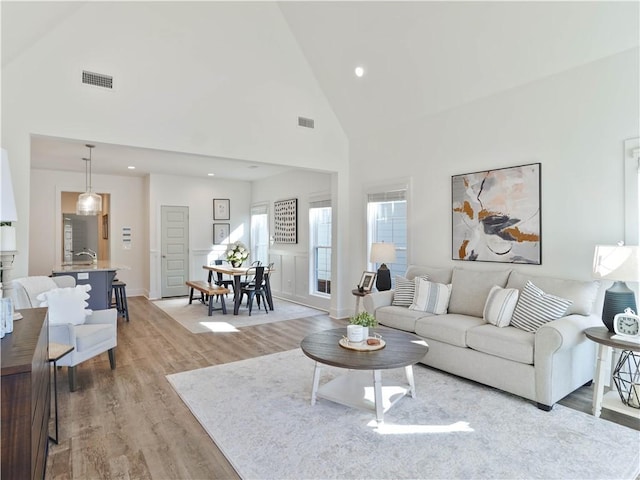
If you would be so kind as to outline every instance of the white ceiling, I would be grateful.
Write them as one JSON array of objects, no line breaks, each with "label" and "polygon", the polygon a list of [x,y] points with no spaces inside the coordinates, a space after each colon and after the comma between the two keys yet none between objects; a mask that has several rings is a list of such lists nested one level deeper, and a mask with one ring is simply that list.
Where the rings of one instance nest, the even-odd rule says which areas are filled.
[{"label": "white ceiling", "polygon": [[[349,138],[371,135],[388,128],[398,128],[422,118],[639,46],[639,2],[376,2],[356,1],[352,2],[280,2],[279,7],[313,72]],[[144,175],[149,172],[200,176],[213,171],[220,178],[258,179],[280,172],[285,168],[234,160],[111,145],[98,144],[93,154],[93,171],[97,173]],[[12,2],[2,1],[2,65],[13,60],[87,2]],[[86,140],[68,140],[34,136],[32,144],[32,167],[84,171],[83,157],[87,156]],[[356,65],[362,65],[367,73],[362,79],[353,74]],[[137,168],[132,172],[125,168],[133,163]]]}]

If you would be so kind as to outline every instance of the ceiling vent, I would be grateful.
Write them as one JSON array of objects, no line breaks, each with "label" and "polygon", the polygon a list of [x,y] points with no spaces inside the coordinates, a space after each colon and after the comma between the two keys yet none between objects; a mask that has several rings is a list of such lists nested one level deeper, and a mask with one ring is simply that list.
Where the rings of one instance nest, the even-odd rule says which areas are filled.
[{"label": "ceiling vent", "polygon": [[82,71],[82,83],[90,85],[111,89],[113,88],[113,77],[111,76],[86,71]]},{"label": "ceiling vent", "polygon": [[298,126],[304,127],[307,128],[314,128],[314,120],[309,118],[302,117],[298,117]]}]

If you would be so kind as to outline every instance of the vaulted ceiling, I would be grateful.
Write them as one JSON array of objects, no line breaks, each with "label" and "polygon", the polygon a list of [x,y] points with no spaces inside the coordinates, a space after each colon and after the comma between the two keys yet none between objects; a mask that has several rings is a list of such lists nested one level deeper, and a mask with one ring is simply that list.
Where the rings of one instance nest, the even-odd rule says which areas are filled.
[{"label": "vaulted ceiling", "polygon": [[[639,2],[395,2],[279,2],[279,8],[323,92],[350,140],[409,124],[438,113],[638,46],[640,37]],[[12,2],[2,1],[2,66],[7,65],[38,42],[46,41],[47,34],[89,2]],[[82,142],[66,142],[48,138],[34,139],[32,164],[38,167],[39,151],[58,149],[61,161]],[[149,153],[137,149],[121,150],[128,162]],[[365,75],[359,78],[354,75],[355,66],[364,67]],[[257,175],[270,173],[266,165]],[[184,156],[181,165],[189,164]],[[74,166],[59,166],[68,170]],[[77,162],[78,170],[85,167]]]}]

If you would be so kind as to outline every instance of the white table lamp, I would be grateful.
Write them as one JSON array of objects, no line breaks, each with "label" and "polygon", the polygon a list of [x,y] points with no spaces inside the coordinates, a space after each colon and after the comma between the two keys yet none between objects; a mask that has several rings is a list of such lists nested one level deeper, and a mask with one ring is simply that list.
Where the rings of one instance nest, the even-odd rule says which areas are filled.
[{"label": "white table lamp", "polygon": [[392,263],[396,261],[396,254],[395,245],[391,243],[380,242],[371,244],[370,258],[370,262],[381,264],[377,272],[376,283],[376,287],[378,291],[385,291],[391,289],[391,279],[390,272],[385,263]]}]

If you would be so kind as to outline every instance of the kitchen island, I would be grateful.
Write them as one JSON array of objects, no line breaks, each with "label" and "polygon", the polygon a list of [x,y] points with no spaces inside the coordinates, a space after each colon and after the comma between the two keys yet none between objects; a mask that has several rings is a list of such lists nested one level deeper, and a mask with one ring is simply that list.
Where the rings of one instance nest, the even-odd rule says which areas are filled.
[{"label": "kitchen island", "polygon": [[97,263],[83,262],[64,263],[53,268],[52,272],[52,276],[70,275],[74,277],[78,285],[90,284],[92,288],[89,293],[90,297],[88,300],[89,308],[93,310],[101,310],[111,308],[111,286],[117,270],[128,270],[129,267],[113,264],[109,261],[97,261]]}]

